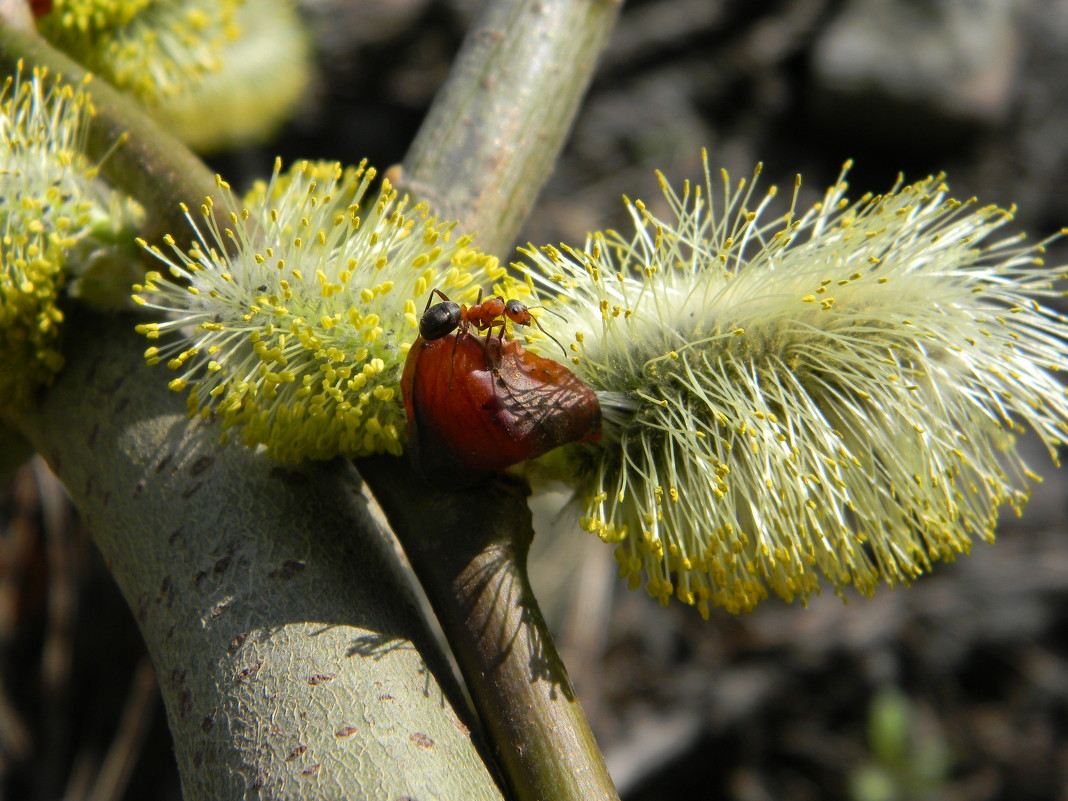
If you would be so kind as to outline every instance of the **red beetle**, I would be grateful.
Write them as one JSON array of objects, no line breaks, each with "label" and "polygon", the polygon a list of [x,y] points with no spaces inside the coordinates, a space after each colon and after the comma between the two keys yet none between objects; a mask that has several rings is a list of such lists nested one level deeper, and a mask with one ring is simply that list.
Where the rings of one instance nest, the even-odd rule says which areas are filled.
[{"label": "red beetle", "polygon": [[441,333],[443,325],[433,328],[444,302],[428,309],[420,325],[421,333],[409,351],[401,384],[407,414],[409,445],[414,462],[426,476],[454,485],[473,484],[487,473],[500,470],[573,441],[596,441],[600,435],[600,408],[594,392],[564,365],[525,350],[519,343],[491,333],[484,337],[470,332],[475,323],[460,315],[449,331]]}]

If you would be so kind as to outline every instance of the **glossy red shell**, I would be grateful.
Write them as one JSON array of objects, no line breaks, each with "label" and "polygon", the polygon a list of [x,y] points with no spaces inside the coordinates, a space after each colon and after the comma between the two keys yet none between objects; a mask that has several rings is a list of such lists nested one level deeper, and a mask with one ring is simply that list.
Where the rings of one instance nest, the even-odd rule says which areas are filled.
[{"label": "glossy red shell", "polygon": [[430,342],[418,337],[408,355],[401,385],[407,413],[409,444],[414,462],[425,475],[453,484],[469,483],[477,474],[500,470],[573,441],[600,439],[600,407],[592,390],[564,365],[529,352],[517,342],[459,332]]}]

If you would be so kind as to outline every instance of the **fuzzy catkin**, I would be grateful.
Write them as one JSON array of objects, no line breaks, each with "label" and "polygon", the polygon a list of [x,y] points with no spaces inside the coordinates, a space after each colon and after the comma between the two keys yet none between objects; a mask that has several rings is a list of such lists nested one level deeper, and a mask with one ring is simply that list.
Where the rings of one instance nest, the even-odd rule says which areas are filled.
[{"label": "fuzzy catkin", "polygon": [[406,355],[418,329],[417,304],[435,288],[472,299],[479,283],[500,278],[503,271],[495,259],[471,247],[470,236],[454,236],[454,224],[437,221],[423,204],[411,206],[385,181],[376,196],[367,193],[376,172],[364,164],[348,169],[336,163],[300,162],[284,172],[279,161],[269,182],[256,186],[240,204],[220,178],[220,194],[230,210],[230,226],[220,231],[208,206],[187,215],[198,241],[188,253],[168,237],[169,251],[143,243],[165,266],[168,276],[150,272],[134,297],[141,306],[166,313],[166,319],[137,326],[154,343],[144,354],[150,365],[165,363],[176,375],[169,384],[176,391],[188,392],[189,413],[217,418],[226,438],[233,429],[248,446],[265,445],[269,456],[286,461],[402,452],[405,433],[404,409],[399,386]]},{"label": "fuzzy catkin", "polygon": [[807,598],[825,579],[839,591],[849,584],[868,594],[881,582],[907,582],[941,561],[968,551],[974,538],[991,540],[999,506],[1023,507],[1034,475],[1013,447],[1018,434],[1030,428],[1045,441],[1053,458],[1068,429],[1068,399],[1054,374],[1062,364],[1068,325],[1048,301],[1061,295],[1051,283],[1066,272],[1043,265],[1044,243],[1028,244],[1020,237],[991,241],[1012,212],[951,199],[941,175],[849,203],[843,176],[818,205],[798,215],[795,196],[786,214],[763,222],[776,191],[758,196],[750,181],[713,183],[706,163],[705,182],[677,193],[660,178],[670,217],[659,220],[640,201],[628,202],[635,233],[600,232],[581,248],[527,247],[526,282],[506,289],[560,308],[568,323],[543,316],[542,325],[574,350],[573,369],[598,392],[606,416],[602,442],[572,446],[554,465],[577,487],[583,527],[615,545],[621,573],[665,603],[673,594],[708,615],[711,604],[743,612],[773,592],[788,600]]}]

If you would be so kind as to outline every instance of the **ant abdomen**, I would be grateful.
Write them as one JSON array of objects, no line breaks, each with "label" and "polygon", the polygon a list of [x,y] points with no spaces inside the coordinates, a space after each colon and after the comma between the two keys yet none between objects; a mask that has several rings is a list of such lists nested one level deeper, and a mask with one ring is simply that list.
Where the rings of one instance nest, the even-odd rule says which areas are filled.
[{"label": "ant abdomen", "polygon": [[425,309],[419,323],[420,336],[425,340],[430,341],[440,339],[453,332],[460,324],[463,319],[463,311],[458,304],[450,300],[445,300]]}]

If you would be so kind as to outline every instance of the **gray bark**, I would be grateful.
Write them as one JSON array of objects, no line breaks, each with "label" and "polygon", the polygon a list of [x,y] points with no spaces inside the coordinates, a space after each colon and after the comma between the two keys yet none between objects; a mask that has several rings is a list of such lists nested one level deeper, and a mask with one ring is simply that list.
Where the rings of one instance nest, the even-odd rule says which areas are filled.
[{"label": "gray bark", "polygon": [[239,444],[219,446],[219,427],[186,419],[183,398],[167,390],[159,369],[145,367],[132,320],[71,319],[67,367],[20,426],[72,495],[136,617],[156,668],[167,709],[186,798],[190,801],[251,798],[498,799],[501,795],[479,754],[450,675],[424,625],[393,544],[373,518],[354,469],[345,461],[295,466],[278,464]]}]

